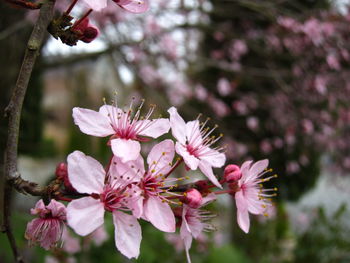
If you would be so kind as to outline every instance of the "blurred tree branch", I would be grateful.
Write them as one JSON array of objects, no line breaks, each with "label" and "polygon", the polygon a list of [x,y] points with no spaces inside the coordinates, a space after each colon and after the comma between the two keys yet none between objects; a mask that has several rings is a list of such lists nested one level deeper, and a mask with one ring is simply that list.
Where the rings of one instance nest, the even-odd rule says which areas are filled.
[{"label": "blurred tree branch", "polygon": [[18,77],[17,82],[12,94],[10,102],[5,110],[5,116],[8,116],[9,120],[8,125],[8,135],[7,144],[5,152],[4,175],[1,179],[4,183],[3,200],[3,214],[1,230],[6,233],[12,249],[15,258],[15,262],[24,262],[18,250],[14,236],[12,232],[11,220],[11,211],[10,213],[12,190],[14,181],[19,179],[19,175],[17,169],[18,142],[20,121],[21,111],[29,80],[37,57],[38,57],[46,32],[46,30],[53,17],[54,0],[49,0],[43,4],[40,10],[39,16],[28,42],[27,47],[21,68]]}]

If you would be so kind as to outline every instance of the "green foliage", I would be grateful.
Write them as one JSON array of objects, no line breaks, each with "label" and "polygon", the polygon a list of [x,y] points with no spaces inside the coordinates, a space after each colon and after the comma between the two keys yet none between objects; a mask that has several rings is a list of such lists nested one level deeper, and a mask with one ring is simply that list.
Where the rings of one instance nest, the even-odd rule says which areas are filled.
[{"label": "green foliage", "polygon": [[297,240],[297,245],[295,249],[295,262],[307,262],[330,263],[343,263],[350,262],[350,255],[349,251],[350,245],[350,226],[345,222],[346,218],[349,218],[349,212],[344,204],[331,216],[326,216],[323,208],[319,208],[316,216],[315,216],[306,232],[299,236]]}]

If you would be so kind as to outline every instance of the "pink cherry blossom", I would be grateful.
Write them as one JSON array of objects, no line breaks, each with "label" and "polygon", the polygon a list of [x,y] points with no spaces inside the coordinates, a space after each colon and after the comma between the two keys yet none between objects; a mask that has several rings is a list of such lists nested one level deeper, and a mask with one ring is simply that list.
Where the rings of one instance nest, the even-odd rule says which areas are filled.
[{"label": "pink cherry blossom", "polygon": [[92,110],[74,107],[73,112],[73,116],[76,126],[77,124],[82,132],[93,136],[102,137],[113,135],[110,140],[111,147],[114,155],[120,158],[124,162],[137,159],[140,154],[141,147],[139,141],[144,141],[148,140],[142,136],[156,138],[168,132],[170,128],[168,119],[161,118],[150,120],[150,119],[155,107],[153,104],[145,117],[141,117],[141,110],[144,100],[133,115],[132,112],[132,102],[127,112],[115,106],[109,105],[105,105],[100,108],[98,112]]},{"label": "pink cherry blossom", "polygon": [[175,147],[177,153],[182,156],[187,166],[192,170],[196,170],[198,167],[208,178],[215,186],[222,187],[213,173],[212,167],[222,167],[224,164],[226,159],[225,155],[218,149],[214,149],[210,148],[221,136],[217,138],[210,136],[213,130],[209,130],[199,123],[199,119],[185,123],[175,107],[171,107],[168,111],[170,115],[170,124],[173,136],[177,139]]},{"label": "pink cherry blossom", "polygon": [[[113,215],[113,221],[115,228],[115,244],[119,251],[128,258],[138,258],[141,239],[141,228],[136,217],[140,217],[140,212],[137,206],[137,200],[139,199],[137,187],[131,183],[136,178],[131,178],[126,174],[119,174],[116,168],[119,160],[114,157],[108,172],[106,173],[102,166],[99,162],[79,151],[75,151],[68,156],[68,175],[72,185],[79,193],[85,194],[88,196],[71,201],[67,207],[67,221],[69,226],[78,234],[82,236],[86,236],[104,224],[104,212],[109,210]],[[133,216],[124,212],[133,211]]]},{"label": "pink cherry blossom", "polygon": [[31,215],[38,215],[39,217],[29,222],[26,229],[25,236],[31,243],[38,243],[42,247],[47,250],[51,249],[53,247],[58,243],[61,238],[66,218],[66,207],[62,204],[54,200],[49,201],[51,202],[46,207],[42,199],[40,199],[35,206],[31,211]]},{"label": "pink cherry blossom", "polygon": [[147,158],[148,169],[145,171],[143,160],[141,157],[137,160],[126,163],[126,169],[121,166],[117,169],[122,169],[125,171],[131,166],[135,167],[134,171],[138,174],[141,179],[140,186],[143,198],[143,218],[152,223],[158,229],[165,232],[175,232],[175,218],[171,208],[169,205],[170,201],[163,194],[165,193],[170,194],[174,194],[166,190],[166,182],[172,182],[178,179],[167,178],[168,173],[172,170],[173,166],[172,163],[175,152],[173,140],[167,139],[155,145],[151,150]]},{"label": "pink cherry blossom", "polygon": [[190,207],[186,205],[183,205],[182,212],[182,221],[180,229],[180,235],[184,242],[186,252],[187,260],[190,263],[191,261],[189,254],[189,250],[191,246],[193,238],[197,239],[204,230],[208,231],[209,230],[214,230],[213,226],[207,222],[207,221],[213,217],[208,211],[199,209],[204,206],[216,199],[216,195],[212,193],[207,196],[203,198],[202,202],[200,207],[195,209]]},{"label": "pink cherry blossom", "polygon": [[248,212],[258,215],[259,214],[264,214],[268,206],[272,206],[268,198],[275,195],[266,192],[274,191],[277,189],[261,189],[261,183],[269,180],[276,176],[272,176],[263,179],[262,176],[269,170],[265,170],[268,165],[268,161],[269,160],[265,159],[252,164],[252,161],[248,161],[244,162],[240,169],[242,176],[234,186],[239,188],[235,190],[235,197],[237,209],[237,220],[238,224],[243,231],[249,233],[250,221]]}]

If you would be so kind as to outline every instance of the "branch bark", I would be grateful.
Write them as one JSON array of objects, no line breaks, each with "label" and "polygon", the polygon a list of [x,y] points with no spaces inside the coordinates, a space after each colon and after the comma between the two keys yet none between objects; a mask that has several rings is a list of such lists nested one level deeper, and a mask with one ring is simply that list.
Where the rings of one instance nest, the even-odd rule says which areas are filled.
[{"label": "branch bark", "polygon": [[27,47],[23,61],[13,93],[9,104],[5,110],[5,116],[8,116],[9,120],[8,125],[8,133],[7,144],[5,152],[4,173],[2,180],[4,182],[3,201],[3,223],[1,230],[6,233],[12,249],[15,258],[15,262],[24,262],[18,250],[12,230],[11,223],[11,199],[14,180],[18,179],[17,164],[19,130],[22,107],[28,84],[36,59],[38,55],[45,36],[46,30],[53,17],[53,11],[55,0],[49,0],[43,4],[40,10],[39,16],[28,42]]}]

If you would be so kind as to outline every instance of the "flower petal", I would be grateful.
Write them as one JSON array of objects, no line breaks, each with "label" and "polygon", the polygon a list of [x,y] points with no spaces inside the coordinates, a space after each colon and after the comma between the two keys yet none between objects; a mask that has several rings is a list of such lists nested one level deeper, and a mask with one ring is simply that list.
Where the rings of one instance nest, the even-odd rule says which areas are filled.
[{"label": "flower petal", "polygon": [[263,159],[265,160],[261,160],[254,163],[249,170],[249,173],[252,175],[258,175],[262,172],[267,168],[269,163],[268,159]]},{"label": "flower petal", "polygon": [[223,166],[225,164],[226,158],[225,154],[224,153],[220,153],[219,151],[211,149],[208,146],[207,149],[202,153],[201,153],[199,158],[206,161],[208,163],[213,167],[214,167],[218,168]]},{"label": "flower petal", "polygon": [[[147,0],[139,0],[135,1],[129,1],[129,3],[127,4],[119,4],[120,6],[121,7],[126,10],[133,13],[142,13],[146,12],[149,8],[149,1]],[[117,1],[116,1],[117,3],[119,2]]]},{"label": "flower petal", "polygon": [[147,219],[157,228],[162,231],[167,232],[175,232],[175,218],[173,213],[168,203],[163,203],[160,198],[151,196],[145,200],[144,205],[144,213]]},{"label": "flower petal", "polygon": [[83,0],[89,7],[95,11],[100,11],[107,6],[107,1],[105,0],[98,0],[100,1],[92,0]]},{"label": "flower petal", "polygon": [[199,163],[199,167],[200,169],[209,180],[215,185],[220,188],[222,188],[222,187],[215,175],[213,173],[212,167],[208,163],[203,160],[202,159]]},{"label": "flower petal", "polygon": [[137,126],[141,124],[144,128],[139,133],[139,135],[144,136],[155,138],[157,138],[162,135],[168,132],[170,128],[170,124],[169,119],[163,118],[158,118],[160,119],[148,120],[141,120],[136,123]]},{"label": "flower petal", "polygon": [[249,233],[250,221],[248,212],[247,207],[248,206],[242,191],[238,191],[240,192],[236,192],[235,197],[236,204],[237,210],[237,220],[238,224],[242,230],[246,233]]},{"label": "flower petal", "polygon": [[242,165],[240,169],[241,169],[242,176],[241,180],[245,180],[246,178],[249,174],[249,168],[250,168],[253,161],[249,160],[251,161],[245,161]]},{"label": "flower petal", "polygon": [[166,174],[171,168],[171,164],[173,160],[175,153],[174,144],[173,140],[167,139],[155,145],[150,152],[147,158],[148,168],[149,166],[149,171],[152,171],[152,174],[156,175],[161,174],[159,173]]},{"label": "flower petal", "polygon": [[[75,107],[74,109],[73,107],[73,113],[74,123],[79,126],[80,130],[84,133],[90,135],[99,137],[103,137],[108,136],[114,134],[114,131],[110,123],[109,119],[98,112],[89,109],[79,108]],[[95,1],[98,2],[100,1]]]},{"label": "flower petal", "polygon": [[67,221],[69,226],[78,234],[82,236],[85,236],[91,233],[103,224],[104,220],[104,208],[103,203],[91,197],[82,197],[84,198],[77,199],[70,202],[67,207]]},{"label": "flower petal", "polygon": [[124,255],[129,258],[136,258],[139,256],[141,239],[142,239],[141,228],[137,220],[134,216],[118,211],[113,211],[113,221],[115,228],[115,243],[118,250]]},{"label": "flower petal", "polygon": [[186,142],[186,124],[182,117],[178,114],[177,109],[174,107],[170,107],[172,108],[168,109],[168,113],[170,114],[170,118],[169,118],[173,136],[182,144],[185,144]]},{"label": "flower petal", "polygon": [[92,194],[93,193],[101,193],[103,190],[105,177],[105,173],[104,169],[100,163],[96,160],[91,157],[86,155],[80,151],[76,151],[67,156],[68,168],[68,177],[70,182],[75,189],[80,193]]},{"label": "flower petal", "polygon": [[140,142],[129,139],[128,140],[124,139],[118,138],[116,139],[111,140],[111,144],[112,150],[114,155],[118,157],[123,161],[121,162],[126,162],[130,161],[135,160],[139,157],[141,149]]},{"label": "flower petal", "polygon": [[196,170],[198,167],[198,163],[199,165],[200,160],[194,156],[190,154],[189,153],[185,147],[178,142],[176,142],[175,148],[177,153],[182,156],[186,164],[191,170]]},{"label": "flower petal", "polygon": [[203,143],[202,135],[201,134],[198,120],[193,120],[195,121],[190,121],[186,123],[186,136],[189,142],[189,143],[198,145]]}]

